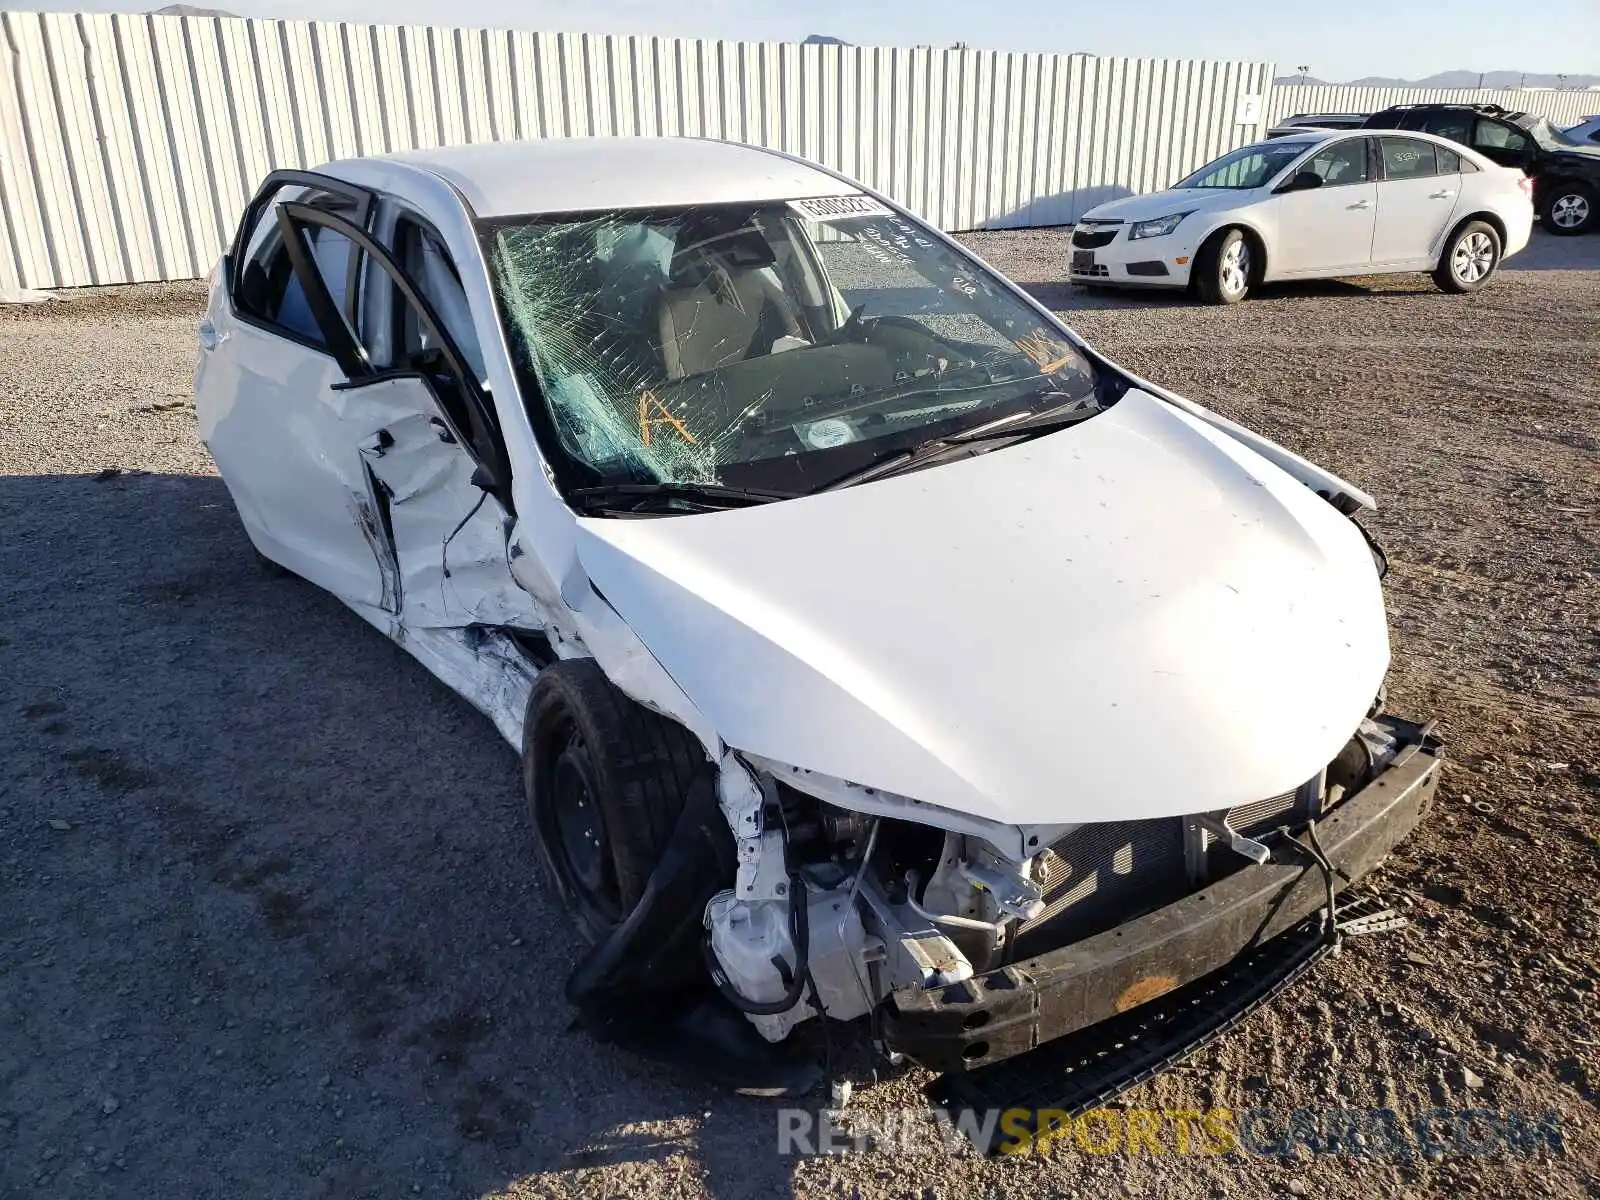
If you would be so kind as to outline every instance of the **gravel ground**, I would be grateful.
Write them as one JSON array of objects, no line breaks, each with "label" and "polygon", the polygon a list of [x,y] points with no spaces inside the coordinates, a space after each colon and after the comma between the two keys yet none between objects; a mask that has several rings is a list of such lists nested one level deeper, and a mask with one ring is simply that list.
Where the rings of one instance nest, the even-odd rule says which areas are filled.
[{"label": "gravel ground", "polygon": [[[190,396],[198,285],[112,289],[0,313],[0,821],[0,1196],[641,1195],[1149,1196],[1593,1195],[1600,1187],[1600,1019],[1596,1019],[1600,677],[1600,238],[1537,241],[1481,296],[1450,298],[1411,278],[1284,288],[1232,309],[1076,292],[1060,284],[1061,233],[976,234],[971,241],[1117,359],[1324,462],[1381,497],[1372,527],[1392,553],[1393,709],[1440,718],[1452,755],[1433,818],[1385,869],[1382,888],[1414,918],[1403,932],[1361,941],[1185,1066],[1124,1096],[1140,1108],[1479,1107],[1556,1115],[1567,1150],[1528,1157],[1277,1161],[1243,1156],[1055,1156],[997,1163],[946,1154],[780,1159],[772,1108],[670,1078],[571,1032],[561,989],[574,949],[528,849],[513,756],[483,719],[325,594],[260,572],[196,434]],[[873,1083],[860,1043],[846,1039],[856,1122],[922,1104],[920,1071]]]}]

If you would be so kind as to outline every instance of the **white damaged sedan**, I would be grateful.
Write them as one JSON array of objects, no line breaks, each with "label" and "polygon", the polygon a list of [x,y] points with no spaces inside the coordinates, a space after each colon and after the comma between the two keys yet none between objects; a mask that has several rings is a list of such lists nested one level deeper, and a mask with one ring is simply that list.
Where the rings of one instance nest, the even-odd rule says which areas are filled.
[{"label": "white damaged sedan", "polygon": [[816,1076],[787,1035],[810,1018],[865,1019],[881,1049],[975,1080],[981,1068],[1134,1012],[1165,1029],[1150,1055],[1072,1078],[1098,1095],[1176,1056],[1300,971],[1353,924],[1340,892],[1411,831],[1432,798],[1440,750],[1426,727],[1382,712],[1387,643],[1379,551],[1354,519],[1374,502],[1354,485],[1113,364],[958,244],[880,196],[825,169],[773,152],[715,141],[606,139],[506,143],[346,161],[267,179],[213,280],[196,381],[200,428],[260,556],[330,591],[489,717],[521,755],[534,845],[587,948],[566,989],[591,1030],[643,1053],[686,1061],[739,1086],[794,1092]]}]

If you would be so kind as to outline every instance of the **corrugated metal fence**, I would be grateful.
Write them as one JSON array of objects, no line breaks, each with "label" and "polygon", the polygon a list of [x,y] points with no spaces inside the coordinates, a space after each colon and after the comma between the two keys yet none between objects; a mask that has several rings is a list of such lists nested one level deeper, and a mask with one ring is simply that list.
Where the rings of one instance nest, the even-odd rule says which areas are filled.
[{"label": "corrugated metal fence", "polygon": [[1268,114],[1273,121],[1298,113],[1375,112],[1394,104],[1448,103],[1496,104],[1509,110],[1535,113],[1545,116],[1558,125],[1571,125],[1588,115],[1600,113],[1600,92],[1589,91],[1383,88],[1368,88],[1331,85],[1293,85],[1273,87],[1268,104]]},{"label": "corrugated metal fence", "polygon": [[361,154],[522,137],[643,134],[721,137],[793,151],[861,178],[946,229],[1062,224],[1104,199],[1164,186],[1191,168],[1260,134],[1270,119],[1305,111],[1364,111],[1416,99],[1488,99],[1572,120],[1600,107],[1590,92],[1430,93],[1383,89],[1272,87],[1270,64],[692,40],[491,30],[135,15],[0,13],[0,295],[22,289],[198,277],[210,268],[252,189],[269,170]]},{"label": "corrugated metal fence", "polygon": [[194,277],[209,270],[255,184],[273,167],[310,165],[343,156],[521,137],[630,134],[712,136],[785,149],[833,166],[886,192],[945,229],[1066,223],[1103,198],[1161,187],[1192,167],[1259,134],[1272,69],[1269,64],[714,41],[308,22],[117,15],[6,13],[0,96],[0,290]]}]

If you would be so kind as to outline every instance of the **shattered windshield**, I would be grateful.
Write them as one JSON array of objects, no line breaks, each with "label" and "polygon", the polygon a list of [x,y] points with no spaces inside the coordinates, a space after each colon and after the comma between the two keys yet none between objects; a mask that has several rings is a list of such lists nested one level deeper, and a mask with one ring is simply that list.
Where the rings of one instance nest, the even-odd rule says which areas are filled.
[{"label": "shattered windshield", "polygon": [[500,220],[486,224],[483,234],[507,335],[532,415],[563,485],[696,484],[804,492],[928,440],[1010,414],[1094,399],[1093,368],[1077,348],[967,257],[867,196]]}]

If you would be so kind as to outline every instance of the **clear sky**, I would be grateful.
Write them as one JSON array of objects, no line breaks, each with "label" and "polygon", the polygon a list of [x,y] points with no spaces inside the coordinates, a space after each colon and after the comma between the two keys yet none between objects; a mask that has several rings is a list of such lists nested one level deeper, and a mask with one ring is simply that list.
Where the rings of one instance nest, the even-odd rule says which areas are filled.
[{"label": "clear sky", "polygon": [[[1418,78],[1444,70],[1600,73],[1600,0],[1571,0],[1550,10],[1489,0],[1340,0],[1314,4],[1284,0],[1141,0],[1137,3],[1018,0],[994,4],[971,0],[699,0],[670,4],[657,0],[455,0],[447,4],[423,0],[187,0],[196,6],[221,8],[239,15],[490,26],[559,31],[627,32],[759,40],[799,40],[814,32],[856,43],[893,45],[966,43],[979,48],[1140,56],[1231,58],[1273,61],[1284,75],[1305,63],[1312,75],[1335,82],[1370,75]],[[75,9],[83,11],[139,11],[159,7],[168,0],[0,0],[0,9]]]}]

